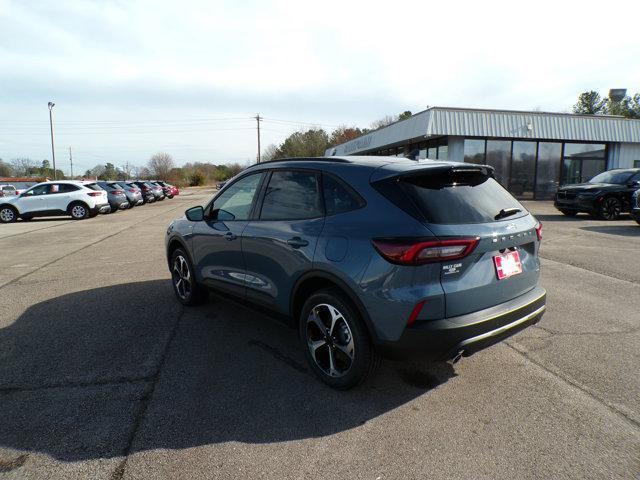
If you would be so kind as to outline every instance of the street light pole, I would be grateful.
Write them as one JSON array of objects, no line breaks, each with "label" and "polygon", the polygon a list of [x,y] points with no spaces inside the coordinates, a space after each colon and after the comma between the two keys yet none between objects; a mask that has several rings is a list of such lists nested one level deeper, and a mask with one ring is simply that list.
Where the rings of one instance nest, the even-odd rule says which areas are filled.
[{"label": "street light pole", "polygon": [[55,150],[54,143],[53,123],[52,116],[52,110],[55,105],[56,104],[52,102],[48,102],[49,113],[50,121],[51,145],[52,150],[53,172],[53,179],[57,181],[56,174]]}]

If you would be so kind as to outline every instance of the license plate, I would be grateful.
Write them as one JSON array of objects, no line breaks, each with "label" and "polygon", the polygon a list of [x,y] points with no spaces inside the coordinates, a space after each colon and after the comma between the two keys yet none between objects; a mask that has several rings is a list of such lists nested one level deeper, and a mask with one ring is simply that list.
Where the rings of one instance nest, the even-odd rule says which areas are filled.
[{"label": "license plate", "polygon": [[494,257],[494,261],[498,278],[500,280],[522,273],[523,270],[518,251],[511,251]]}]

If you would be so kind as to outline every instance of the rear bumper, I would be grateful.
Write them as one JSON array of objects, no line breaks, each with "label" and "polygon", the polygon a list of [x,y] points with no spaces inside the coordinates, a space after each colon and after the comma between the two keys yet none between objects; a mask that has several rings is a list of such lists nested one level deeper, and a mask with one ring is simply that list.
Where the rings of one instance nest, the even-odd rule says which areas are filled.
[{"label": "rear bumper", "polygon": [[536,287],[531,291],[505,303],[483,310],[460,316],[441,320],[424,321],[406,329],[398,341],[379,344],[378,349],[383,355],[393,358],[426,358],[434,360],[449,360],[459,355],[468,356],[503,340],[529,326],[538,322],[544,314],[546,306],[546,291],[541,287]]},{"label": "rear bumper", "polygon": [[92,214],[104,213],[108,213],[111,211],[111,207],[107,202],[107,204],[103,204],[95,205],[92,209],[91,207],[90,211]]}]

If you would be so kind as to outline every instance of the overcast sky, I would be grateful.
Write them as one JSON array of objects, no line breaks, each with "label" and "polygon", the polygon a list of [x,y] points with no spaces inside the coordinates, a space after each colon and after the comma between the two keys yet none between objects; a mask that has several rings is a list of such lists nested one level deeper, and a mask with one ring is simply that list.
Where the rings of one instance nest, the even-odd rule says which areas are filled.
[{"label": "overcast sky", "polygon": [[366,126],[384,115],[441,106],[569,111],[579,92],[594,88],[605,95],[610,87],[625,87],[634,92],[640,91],[640,36],[637,32],[640,1],[567,2],[563,1],[414,1],[212,1],[24,1],[0,0],[0,158],[7,160],[23,155],[39,161],[51,158],[47,102],[54,101],[57,165],[68,171],[68,147],[72,145],[78,172],[103,162],[143,165],[156,150],[172,153],[178,165],[189,161],[230,162],[256,160],[255,114],[263,115],[263,146],[281,142],[291,131],[317,124],[329,130],[340,124]]}]

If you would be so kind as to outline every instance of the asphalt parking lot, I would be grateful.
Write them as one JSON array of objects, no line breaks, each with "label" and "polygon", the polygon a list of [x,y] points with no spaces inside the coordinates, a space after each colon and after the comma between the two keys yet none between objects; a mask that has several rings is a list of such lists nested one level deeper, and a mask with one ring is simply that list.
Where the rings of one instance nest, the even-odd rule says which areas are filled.
[{"label": "asphalt parking lot", "polygon": [[193,190],[171,200],[80,222],[55,218],[0,226],[0,478],[32,479],[57,478],[125,479],[162,478],[341,478],[386,479],[515,478],[637,479],[640,469],[640,227],[628,219],[605,223],[585,217],[565,218],[548,203],[532,201],[526,205],[543,221],[543,285],[548,291],[548,311],[540,324],[455,365],[385,362],[373,382],[351,392],[334,392],[313,378],[298,347],[296,332],[274,321],[216,298],[196,309],[184,309],[174,300],[163,250],[163,235],[168,222],[191,206],[204,203],[213,191]]}]

